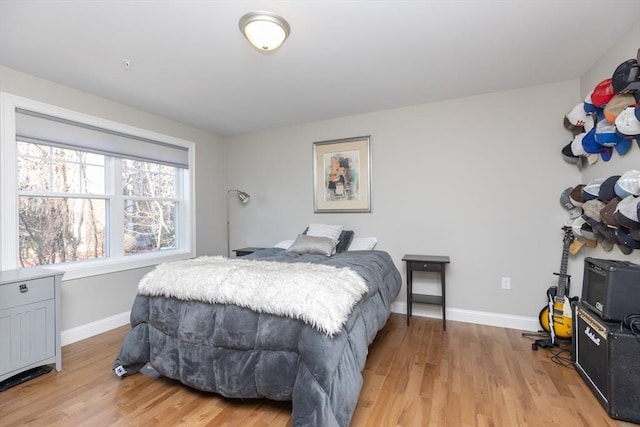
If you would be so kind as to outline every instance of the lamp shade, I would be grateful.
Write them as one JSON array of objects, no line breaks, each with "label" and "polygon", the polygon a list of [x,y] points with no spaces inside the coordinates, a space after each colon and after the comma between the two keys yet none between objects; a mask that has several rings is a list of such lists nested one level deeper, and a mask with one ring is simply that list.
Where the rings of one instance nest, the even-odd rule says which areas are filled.
[{"label": "lamp shade", "polygon": [[243,15],[239,22],[239,28],[252,45],[263,51],[269,51],[277,49],[283,43],[290,33],[290,27],[286,20],[278,15],[270,12],[251,12]]},{"label": "lamp shade", "polygon": [[243,204],[249,203],[248,202],[251,196],[247,193],[236,189],[238,197]]}]

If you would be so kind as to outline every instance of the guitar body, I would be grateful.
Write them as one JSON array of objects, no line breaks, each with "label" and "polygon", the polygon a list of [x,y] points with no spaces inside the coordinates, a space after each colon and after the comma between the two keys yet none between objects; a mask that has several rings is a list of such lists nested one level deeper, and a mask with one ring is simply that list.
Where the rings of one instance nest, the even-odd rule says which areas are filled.
[{"label": "guitar body", "polygon": [[550,303],[541,310],[539,314],[539,322],[544,331],[552,333],[554,337],[562,339],[570,339],[572,335],[572,322],[571,299],[564,297],[560,302],[556,297],[556,288],[552,286],[547,293]]}]

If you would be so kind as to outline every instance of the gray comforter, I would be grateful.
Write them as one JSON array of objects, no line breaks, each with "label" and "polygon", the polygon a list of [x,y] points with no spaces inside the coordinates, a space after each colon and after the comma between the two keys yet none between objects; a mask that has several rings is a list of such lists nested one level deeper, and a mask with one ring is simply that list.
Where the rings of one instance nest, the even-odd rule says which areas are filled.
[{"label": "gray comforter", "polygon": [[351,268],[365,279],[369,290],[355,306],[341,332],[331,338],[299,320],[256,312],[242,307],[137,295],[131,313],[131,329],[126,336],[114,364],[115,373],[126,376],[135,373],[148,362],[163,375],[200,390],[215,392],[227,397],[246,398],[261,398],[292,401],[292,421],[294,426],[346,426],[350,423],[362,385],[362,375],[369,345],[389,318],[391,304],[401,288],[401,278],[389,255],[381,251],[363,251],[345,252],[330,257],[294,253],[275,248],[258,251],[244,258],[284,262],[311,262]]}]

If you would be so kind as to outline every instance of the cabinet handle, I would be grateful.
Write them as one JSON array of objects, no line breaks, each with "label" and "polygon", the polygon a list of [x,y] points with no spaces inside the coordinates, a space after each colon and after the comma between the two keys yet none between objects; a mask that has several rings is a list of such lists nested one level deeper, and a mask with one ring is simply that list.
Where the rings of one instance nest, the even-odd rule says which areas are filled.
[{"label": "cabinet handle", "polygon": [[19,287],[19,289],[21,293],[25,293],[29,291],[28,290],[27,284],[21,284]]}]

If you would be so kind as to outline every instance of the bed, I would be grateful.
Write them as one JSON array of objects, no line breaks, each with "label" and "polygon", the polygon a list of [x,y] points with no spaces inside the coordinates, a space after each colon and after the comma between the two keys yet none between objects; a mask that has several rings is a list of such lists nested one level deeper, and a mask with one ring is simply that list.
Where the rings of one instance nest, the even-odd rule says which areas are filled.
[{"label": "bed", "polygon": [[[401,287],[401,276],[387,252],[375,250],[345,251],[330,256],[292,251],[279,248],[267,248],[238,259],[227,259],[223,257],[203,257],[178,262],[187,264],[187,271],[177,270],[185,264],[167,265],[164,270],[155,270],[155,278],[146,276],[142,280],[131,311],[131,329],[127,334],[113,365],[115,373],[123,377],[136,373],[148,363],[162,375],[182,382],[187,386],[233,398],[262,398],[292,402],[292,425],[297,426],[348,426],[353,415],[363,383],[362,375],[369,346],[390,315],[390,308]],[[268,293],[251,284],[252,276],[245,271],[255,266],[277,266],[280,270],[317,268],[340,279],[329,280],[318,272],[296,272],[281,281],[289,283],[288,287],[269,286],[277,303],[299,294],[304,307],[257,307],[246,300],[247,295]],[[186,287],[201,289],[202,275],[190,276],[188,269],[210,264],[220,264],[225,278],[220,287],[228,286],[233,276],[242,284],[226,294],[194,298],[192,294],[176,295]],[[173,273],[177,275],[173,282],[182,281],[177,292],[141,290]],[[322,317],[339,305],[332,298],[344,289],[356,295],[339,314],[328,320]],[[322,295],[322,289],[307,286],[308,277],[316,277],[327,291]],[[241,295],[239,300],[228,299],[231,293]],[[304,273],[307,280],[294,275]],[[354,282],[343,286],[347,278]],[[317,293],[319,301],[312,300]]]}]

